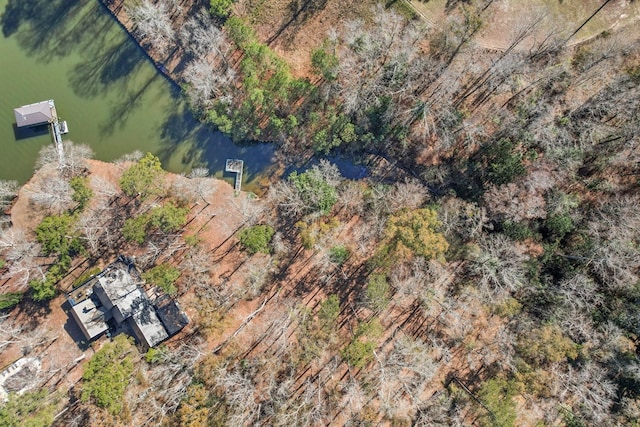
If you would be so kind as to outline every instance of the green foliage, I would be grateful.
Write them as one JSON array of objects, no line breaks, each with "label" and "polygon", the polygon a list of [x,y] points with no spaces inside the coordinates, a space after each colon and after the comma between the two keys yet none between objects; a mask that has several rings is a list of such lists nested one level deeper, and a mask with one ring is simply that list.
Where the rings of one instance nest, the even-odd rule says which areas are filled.
[{"label": "green foliage", "polygon": [[148,152],[144,157],[124,171],[119,181],[120,186],[123,192],[128,196],[133,197],[140,196],[141,199],[144,199],[150,195],[155,195],[162,194],[163,190],[163,171],[159,158]]},{"label": "green foliage", "polygon": [[42,244],[42,249],[45,255],[60,254],[69,254],[70,251],[78,252],[82,242],[73,234],[73,226],[75,222],[75,217],[65,214],[45,217],[35,230],[38,242]]},{"label": "green foliage", "polygon": [[251,254],[261,252],[266,254],[270,253],[270,243],[275,231],[270,225],[256,225],[254,226],[248,227],[241,230],[238,236],[243,248]]},{"label": "green foliage", "polygon": [[74,281],[72,285],[73,289],[83,284],[87,281],[93,276],[100,272],[101,268],[96,266],[90,269],[86,272],[81,275],[76,279]]},{"label": "green foliage", "polygon": [[357,340],[352,342],[342,350],[341,355],[349,365],[358,368],[362,368],[368,364],[373,358],[373,353],[375,349],[374,343],[367,341],[361,341]]},{"label": "green foliage", "polygon": [[149,224],[151,227],[159,229],[165,233],[175,232],[185,225],[187,220],[187,215],[189,211],[188,207],[179,207],[169,201],[162,206],[152,209],[149,220]]},{"label": "green foliage", "polygon": [[535,235],[534,231],[528,226],[528,224],[517,222],[507,220],[502,223],[502,230],[505,235],[514,240],[518,241],[522,241],[534,237]]},{"label": "green foliage", "polygon": [[372,320],[358,325],[351,343],[342,349],[341,354],[344,360],[350,365],[356,368],[364,368],[373,358],[373,353],[376,347],[376,340],[382,335],[383,329],[378,318]]},{"label": "green foliage", "polygon": [[321,153],[327,154],[333,149],[343,145],[347,145],[355,142],[358,136],[355,125],[351,122],[349,117],[339,112],[333,107],[328,107],[322,114],[314,113],[311,122],[311,128],[316,130],[311,139],[314,151]]},{"label": "green foliage", "polygon": [[209,10],[211,15],[223,19],[229,17],[231,7],[233,3],[233,0],[210,0],[210,8]]},{"label": "green foliage", "polygon": [[139,216],[125,220],[122,230],[123,237],[129,242],[134,242],[140,244],[144,243],[147,235],[149,222],[149,217],[146,215],[139,215]]},{"label": "green foliage", "polygon": [[318,314],[318,318],[321,328],[329,327],[333,328],[338,317],[340,312],[340,302],[338,296],[334,294],[329,295],[327,299],[321,303],[320,308]]},{"label": "green foliage", "polygon": [[575,360],[578,356],[578,346],[569,337],[565,336],[559,327],[555,325],[549,324],[529,331],[519,340],[517,346],[518,354],[528,363],[536,367],[543,366],[568,360]]},{"label": "green foliage", "polygon": [[11,308],[19,304],[22,299],[23,295],[21,292],[10,292],[8,293],[0,294],[0,310]]},{"label": "green foliage", "polygon": [[343,245],[337,245],[330,248],[329,255],[331,262],[332,262],[340,266],[342,266],[350,256],[350,250]]},{"label": "green foliage", "polygon": [[0,406],[0,425],[4,427],[45,427],[50,426],[53,422],[56,408],[55,401],[48,393],[47,389],[43,389],[38,391],[29,391],[20,395],[13,393],[9,394],[7,402]]},{"label": "green foliage", "polygon": [[242,19],[235,16],[233,16],[226,20],[224,28],[225,28],[227,34],[230,38],[239,48],[244,49],[249,43],[257,41],[257,36],[254,30]]},{"label": "green foliage", "polygon": [[201,237],[196,234],[192,235],[186,235],[184,236],[184,240],[186,244],[192,247],[195,247],[199,245],[203,240]]},{"label": "green foliage", "polygon": [[164,263],[154,267],[141,275],[144,279],[144,280],[159,287],[165,292],[170,295],[175,295],[177,291],[175,284],[180,275],[180,271],[175,267]]},{"label": "green foliage", "polygon": [[366,299],[367,303],[372,309],[377,311],[382,310],[387,306],[390,300],[390,288],[385,274],[373,274],[369,279],[366,289]]},{"label": "green foliage", "polygon": [[6,260],[2,258],[0,258],[0,269],[3,269],[4,268],[6,264]]},{"label": "green foliage", "polygon": [[134,348],[130,337],[120,334],[111,342],[104,345],[89,361],[85,366],[83,377],[81,402],[92,402],[98,406],[107,409],[111,414],[116,415],[122,411],[124,394],[134,370],[133,357]]},{"label": "green foliage", "polygon": [[526,170],[522,161],[522,155],[516,149],[516,145],[508,139],[504,138],[493,144],[489,144],[484,147],[482,151],[482,155],[483,159],[486,164],[487,174],[487,179],[492,183],[496,185],[502,185],[511,182],[516,178],[525,174]]},{"label": "green foliage", "polygon": [[314,72],[328,81],[332,81],[337,79],[339,62],[335,52],[335,47],[330,44],[326,38],[322,45],[322,46],[312,51],[311,58],[311,62]]},{"label": "green foliage", "polygon": [[307,213],[318,213],[324,215],[328,214],[333,206],[337,201],[337,191],[335,187],[329,185],[318,170],[312,168],[300,174],[294,171],[288,179],[295,187],[306,206]]},{"label": "green foliage", "polygon": [[587,427],[587,425],[568,408],[564,406],[561,406],[559,411],[562,417],[562,420],[564,424],[564,427]]},{"label": "green foliage", "polygon": [[124,224],[122,229],[123,237],[129,242],[134,242],[139,244],[143,244],[149,232],[153,229],[158,229],[165,233],[175,232],[186,224],[188,211],[190,210],[186,207],[179,207],[169,201],[162,206],[153,208],[149,213],[132,218],[127,219]]},{"label": "green foliage", "polygon": [[564,236],[573,231],[575,227],[572,219],[570,215],[566,214],[558,214],[556,215],[549,216],[545,222],[545,226],[548,232],[550,240],[561,240]]},{"label": "green foliage", "polygon": [[72,195],[72,200],[77,203],[77,211],[83,211],[86,206],[93,196],[93,192],[88,185],[88,179],[80,176],[76,176],[71,179],[69,183],[74,192]]},{"label": "green foliage", "polygon": [[32,295],[32,299],[39,302],[52,299],[55,295],[56,289],[54,282],[46,278],[41,280],[33,280],[29,282],[29,285],[33,291]]},{"label": "green foliage", "polygon": [[408,257],[412,255],[422,256],[429,259],[440,257],[448,250],[448,243],[443,235],[435,230],[441,225],[437,217],[437,213],[434,209],[424,208],[413,210],[404,210],[394,215],[390,216],[387,225],[385,232],[386,236],[386,241],[393,249],[394,255],[401,257]]},{"label": "green foliage", "polygon": [[511,318],[515,316],[520,312],[522,308],[522,304],[516,299],[511,297],[507,297],[507,298],[491,307],[493,312],[497,315],[501,317],[507,318]]},{"label": "green foliage", "polygon": [[518,394],[518,383],[512,380],[508,381],[502,378],[497,377],[484,382],[476,395],[491,412],[491,414],[487,414],[485,410],[481,409],[481,414],[479,418],[480,425],[484,426],[499,427],[513,427],[517,418],[516,405],[512,398]]},{"label": "green foliage", "polygon": [[55,284],[65,277],[71,265],[72,257],[83,252],[84,248],[81,240],[74,228],[76,217],[68,214],[45,217],[36,229],[36,238],[42,245],[43,251],[45,255],[58,255],[58,259],[52,265],[47,272],[44,278],[36,280],[32,280],[29,284],[33,291],[32,298],[36,301],[44,301],[54,297],[56,289]]},{"label": "green foliage", "polygon": [[167,347],[164,344],[156,348],[149,348],[145,355],[145,360],[150,364],[154,364],[159,362],[163,360],[168,351]]},{"label": "green foliage", "polygon": [[298,335],[298,342],[301,350],[298,354],[299,362],[305,364],[320,356],[323,350],[329,345],[335,342],[337,338],[337,321],[340,311],[340,303],[337,295],[330,295],[326,300],[321,303],[316,317],[311,316],[311,311],[305,307],[299,307],[300,323],[300,332]]}]

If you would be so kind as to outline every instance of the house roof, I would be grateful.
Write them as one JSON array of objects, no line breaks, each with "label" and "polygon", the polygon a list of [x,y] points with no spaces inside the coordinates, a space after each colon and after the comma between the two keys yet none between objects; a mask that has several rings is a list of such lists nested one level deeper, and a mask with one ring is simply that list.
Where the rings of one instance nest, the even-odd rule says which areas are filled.
[{"label": "house roof", "polygon": [[53,119],[53,100],[48,100],[15,108],[14,111],[17,127],[31,126],[46,123]]},{"label": "house roof", "polygon": [[98,279],[98,284],[94,287],[103,305],[108,309],[117,307],[123,315],[130,310],[132,304],[135,299],[139,298],[141,293],[137,285],[128,271],[117,268],[112,268],[105,271]]},{"label": "house roof", "polygon": [[172,301],[160,307],[157,307],[156,311],[165,328],[170,336],[174,335],[187,325],[189,322],[188,318],[176,301]]},{"label": "house roof", "polygon": [[[183,328],[189,321],[177,303],[168,298],[154,301],[157,303],[161,300],[166,303],[159,306],[152,302],[147,294],[139,285],[140,277],[132,262],[123,261],[119,259],[96,276],[68,295],[68,299],[72,307],[71,313],[76,320],[86,337],[91,340],[115,324],[128,326],[135,337],[142,345],[149,348],[155,346]],[[108,325],[106,321],[115,320]]]},{"label": "house roof", "polygon": [[159,318],[158,317],[155,310],[147,300],[145,300],[137,305],[130,319],[133,324],[132,325],[138,339],[144,343],[147,347],[153,347],[168,338],[168,334]]},{"label": "house roof", "polygon": [[91,340],[108,329],[106,322],[111,316],[111,313],[102,306],[97,306],[92,298],[88,298],[71,307],[73,314],[87,339]]}]

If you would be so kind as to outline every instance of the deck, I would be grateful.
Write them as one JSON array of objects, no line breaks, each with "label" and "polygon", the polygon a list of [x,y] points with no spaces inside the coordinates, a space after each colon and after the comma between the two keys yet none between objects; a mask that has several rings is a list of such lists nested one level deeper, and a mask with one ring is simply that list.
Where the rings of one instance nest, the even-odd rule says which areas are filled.
[{"label": "deck", "polygon": [[238,192],[241,191],[242,178],[243,174],[243,160],[233,159],[226,159],[225,171],[227,172],[236,173],[235,181],[234,186],[234,190]]}]

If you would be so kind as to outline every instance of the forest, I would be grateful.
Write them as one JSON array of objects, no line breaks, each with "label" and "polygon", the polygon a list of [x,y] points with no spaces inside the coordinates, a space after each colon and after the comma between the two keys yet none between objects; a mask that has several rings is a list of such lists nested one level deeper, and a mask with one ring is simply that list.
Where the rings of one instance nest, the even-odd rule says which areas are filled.
[{"label": "forest", "polygon": [[[508,0],[380,2],[221,0],[198,2],[171,0],[104,1],[135,38],[178,84],[198,117],[240,142],[270,141],[287,165],[315,159],[291,174],[273,178],[263,195],[235,191],[201,167],[181,176],[164,172],[158,156],[137,152],[111,163],[96,161],[88,147],[67,140],[63,165],[52,146],[43,148],[30,183],[0,182],[0,358],[3,368],[23,356],[42,361],[29,375],[9,377],[2,387],[9,391],[0,409],[0,425],[66,426],[133,425],[178,426],[244,425],[591,426],[640,426],[640,181],[640,33],[635,25],[606,25],[603,16],[640,16],[640,6],[628,0],[601,0],[574,24],[553,22],[550,9],[521,8],[504,31],[495,32],[496,18]],[[144,352],[127,336],[104,337],[64,357],[57,355],[69,339],[67,332],[50,327],[65,324],[64,295],[121,254],[134,255],[149,288],[180,301],[192,321],[188,328],[161,345]],[[325,156],[339,154],[367,167],[365,179],[347,179]],[[429,20],[419,11],[430,3],[442,6],[441,20]]]}]

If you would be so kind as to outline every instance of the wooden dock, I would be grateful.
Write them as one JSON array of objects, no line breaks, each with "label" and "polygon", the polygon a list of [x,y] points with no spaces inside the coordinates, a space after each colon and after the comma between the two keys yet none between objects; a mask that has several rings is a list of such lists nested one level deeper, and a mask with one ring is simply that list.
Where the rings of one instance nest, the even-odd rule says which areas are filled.
[{"label": "wooden dock", "polygon": [[236,173],[234,188],[234,190],[238,192],[241,191],[242,178],[243,172],[243,160],[233,159],[226,159],[225,171],[227,172]]}]

